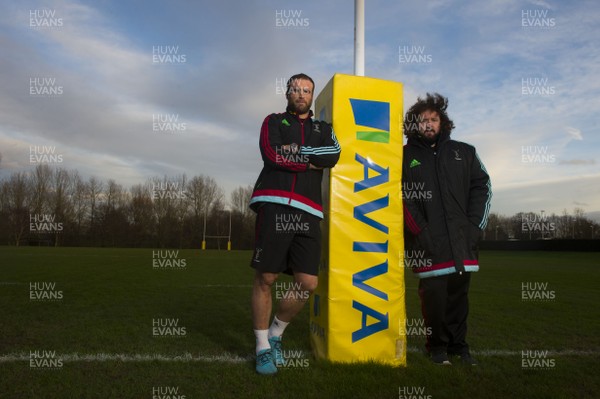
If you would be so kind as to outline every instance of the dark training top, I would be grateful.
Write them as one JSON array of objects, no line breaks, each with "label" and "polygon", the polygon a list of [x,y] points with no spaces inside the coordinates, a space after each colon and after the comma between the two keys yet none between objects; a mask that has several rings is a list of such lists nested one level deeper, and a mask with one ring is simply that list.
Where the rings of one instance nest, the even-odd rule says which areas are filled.
[{"label": "dark training top", "polygon": [[[331,168],[336,164],[340,156],[341,149],[330,124],[313,119],[311,110],[307,119],[301,119],[293,113],[287,111],[283,113],[273,114],[266,117],[262,125],[259,144],[264,166],[256,182],[250,204],[251,209],[257,211],[260,204],[266,202],[286,205],[297,208],[323,219],[321,187],[323,171],[319,169],[310,169],[309,164],[324,168]],[[283,149],[285,145],[296,146],[294,150]]]}]

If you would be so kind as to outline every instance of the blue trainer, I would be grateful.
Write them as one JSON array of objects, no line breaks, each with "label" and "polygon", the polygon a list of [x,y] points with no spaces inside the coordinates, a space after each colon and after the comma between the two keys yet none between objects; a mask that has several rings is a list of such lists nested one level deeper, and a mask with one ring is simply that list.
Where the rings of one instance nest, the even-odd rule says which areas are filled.
[{"label": "blue trainer", "polygon": [[277,369],[274,362],[272,354],[270,349],[265,349],[258,352],[256,356],[256,370],[259,374],[263,374],[267,375],[276,373]]},{"label": "blue trainer", "polygon": [[280,336],[274,336],[268,339],[268,340],[271,347],[275,364],[278,367],[282,367],[286,363],[284,363],[281,338]]}]

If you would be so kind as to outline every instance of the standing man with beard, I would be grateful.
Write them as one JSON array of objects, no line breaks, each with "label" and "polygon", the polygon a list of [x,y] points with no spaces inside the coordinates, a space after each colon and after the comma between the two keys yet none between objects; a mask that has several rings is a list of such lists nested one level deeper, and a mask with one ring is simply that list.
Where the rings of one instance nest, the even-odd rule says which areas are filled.
[{"label": "standing man with beard", "polygon": [[490,179],[473,146],[449,138],[455,125],[446,112],[448,100],[440,94],[428,94],[425,99],[419,98],[406,114],[404,131],[407,138],[403,158],[403,191],[405,227],[405,245],[408,253],[423,258],[413,270],[419,276],[419,292],[424,320],[428,331],[426,348],[435,364],[450,365],[449,356],[459,356],[463,363],[476,366],[476,361],[472,358],[466,341],[468,308],[468,291],[472,272],[478,271],[478,244],[487,223],[492,193]]},{"label": "standing man with beard", "polygon": [[[253,326],[256,339],[256,371],[261,374],[275,374],[278,367],[284,364],[281,340],[284,329],[302,308],[318,284],[318,272],[321,250],[320,221],[323,217],[321,186],[323,169],[333,167],[339,159],[340,147],[331,127],[328,123],[312,119],[311,108],[314,90],[314,81],[306,74],[297,74],[288,79],[286,92],[287,104],[286,112],[267,116],[262,125],[259,144],[264,165],[255,185],[250,206],[257,214],[255,247],[251,265],[255,270],[252,298],[252,310]],[[269,328],[272,305],[271,287],[282,272],[293,275],[294,283],[287,285],[287,292],[276,292],[280,299],[277,311]]]}]

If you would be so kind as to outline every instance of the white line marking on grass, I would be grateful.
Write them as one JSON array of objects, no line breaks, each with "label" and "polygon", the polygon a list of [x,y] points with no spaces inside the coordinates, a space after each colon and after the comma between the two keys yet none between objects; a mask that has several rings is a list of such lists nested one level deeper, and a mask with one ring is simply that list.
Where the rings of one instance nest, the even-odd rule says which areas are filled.
[{"label": "white line marking on grass", "polygon": [[[250,288],[253,286],[250,284],[237,284],[239,285],[231,284],[208,284],[204,285],[193,285],[190,287],[209,288]],[[25,285],[30,283],[22,282],[0,281],[0,286]]]},{"label": "white line marking on grass", "polygon": [[[520,356],[522,355],[522,351],[520,350],[488,349],[481,350],[470,350],[471,354],[481,356],[499,357]],[[600,356],[600,351],[596,350],[577,350],[566,349],[562,350],[548,350],[548,355],[563,356]],[[425,350],[417,347],[408,347],[408,352],[413,353],[423,353]],[[524,352],[528,349],[523,349]]]},{"label": "white line marking on grass", "polygon": [[[151,362],[155,361],[164,362],[202,362],[243,363],[255,358],[250,356],[245,358],[232,354],[227,353],[220,355],[196,355],[189,353],[185,353],[181,355],[147,354],[129,354],[107,353],[85,354],[74,353],[68,354],[60,354],[56,353],[56,358],[66,362],[105,362],[109,361],[132,362]],[[30,361],[30,354],[26,353],[12,353],[14,354],[0,355],[0,363],[26,361]]]},{"label": "white line marking on grass", "polygon": [[193,286],[191,287],[210,288],[250,288],[253,286],[251,285],[234,285],[216,284],[212,285],[208,284],[210,285],[205,285]]},{"label": "white line marking on grass", "polygon": [[[65,354],[57,354],[55,358],[60,359],[64,362],[107,362],[111,361],[128,362],[187,362],[223,363],[238,364],[248,362],[254,359],[253,355],[242,357],[234,354],[226,353],[219,355],[207,355],[187,353],[180,355],[166,355],[157,353],[153,354],[130,354],[108,353],[82,354],[77,353]],[[473,355],[488,357],[500,357],[521,356],[523,352],[511,350],[486,349],[488,350],[472,351]],[[547,355],[558,356],[600,356],[600,351],[594,350],[574,350],[566,349],[557,351],[549,350]],[[0,355],[0,363],[25,362],[30,362],[30,353],[21,352],[3,355]],[[414,353],[419,353],[424,351],[416,347],[409,347],[407,352]],[[310,352],[302,351],[298,351],[304,357],[310,356]]]}]

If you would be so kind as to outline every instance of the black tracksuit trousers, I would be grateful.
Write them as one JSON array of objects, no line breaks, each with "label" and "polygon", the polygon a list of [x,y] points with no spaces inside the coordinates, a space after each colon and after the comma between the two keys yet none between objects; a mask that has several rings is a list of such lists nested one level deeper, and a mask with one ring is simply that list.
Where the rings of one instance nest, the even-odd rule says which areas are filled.
[{"label": "black tracksuit trousers", "polygon": [[465,271],[461,274],[457,273],[441,276],[421,279],[419,283],[419,293],[425,325],[428,329],[426,348],[430,354],[446,353],[453,355],[458,355],[469,352],[469,348],[466,342],[468,307],[468,295],[471,273]]}]

